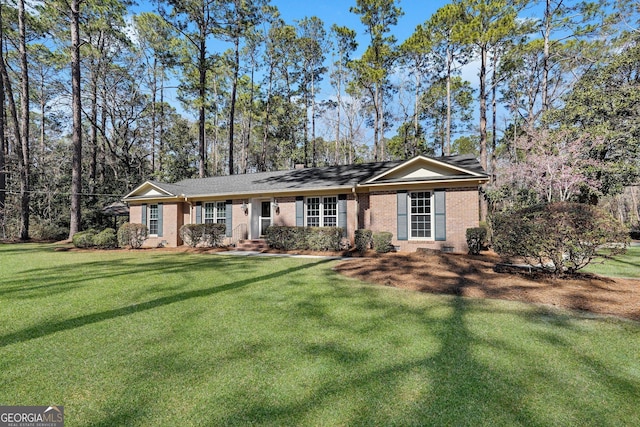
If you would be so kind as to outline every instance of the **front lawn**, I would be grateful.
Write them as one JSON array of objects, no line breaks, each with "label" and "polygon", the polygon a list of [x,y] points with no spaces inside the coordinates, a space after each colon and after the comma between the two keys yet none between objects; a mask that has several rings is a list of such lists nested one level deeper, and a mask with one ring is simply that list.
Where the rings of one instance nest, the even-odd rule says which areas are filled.
[{"label": "front lawn", "polygon": [[239,257],[154,250],[99,252],[56,252],[50,245],[0,245],[0,405],[64,405],[66,426],[207,425],[541,425],[640,426],[640,323],[630,321],[578,315],[520,303],[425,294],[371,285],[337,275],[333,260]]},{"label": "front lawn", "polygon": [[604,263],[602,259],[597,259],[591,264],[586,267],[585,271],[591,272],[605,276],[617,277],[640,278],[640,246],[630,246],[624,255],[619,255],[612,259],[604,259]]}]

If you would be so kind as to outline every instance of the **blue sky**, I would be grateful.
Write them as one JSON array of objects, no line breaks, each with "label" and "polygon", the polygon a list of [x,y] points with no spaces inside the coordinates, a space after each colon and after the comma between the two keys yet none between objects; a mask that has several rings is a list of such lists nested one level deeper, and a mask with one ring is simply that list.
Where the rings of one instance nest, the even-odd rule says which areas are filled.
[{"label": "blue sky", "polygon": [[[355,0],[271,0],[271,4],[277,7],[283,19],[288,23],[308,17],[316,16],[323,20],[328,30],[333,24],[349,27],[357,32],[360,48],[364,49],[367,44],[367,35],[363,26],[360,21],[360,16],[350,12],[349,9],[356,4]],[[405,14],[399,19],[398,25],[392,28],[393,35],[401,42],[411,35],[416,26],[424,22],[440,7],[449,2],[442,0],[405,0],[398,3]],[[131,9],[135,12],[155,10],[151,1],[139,1],[139,5]]]}]

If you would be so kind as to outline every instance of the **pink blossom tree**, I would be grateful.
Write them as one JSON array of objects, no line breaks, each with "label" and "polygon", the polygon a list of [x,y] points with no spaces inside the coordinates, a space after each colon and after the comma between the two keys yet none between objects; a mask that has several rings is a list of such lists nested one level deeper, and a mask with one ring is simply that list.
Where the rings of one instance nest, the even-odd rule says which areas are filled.
[{"label": "pink blossom tree", "polygon": [[571,136],[568,132],[540,129],[531,134],[523,135],[514,141],[515,146],[516,158],[503,166],[498,175],[496,185],[514,190],[527,189],[533,192],[539,200],[549,203],[572,200],[583,190],[598,192],[600,183],[589,175],[589,171],[598,168],[598,161],[588,157],[587,153],[588,149],[587,141],[593,141],[585,135],[577,139]]}]

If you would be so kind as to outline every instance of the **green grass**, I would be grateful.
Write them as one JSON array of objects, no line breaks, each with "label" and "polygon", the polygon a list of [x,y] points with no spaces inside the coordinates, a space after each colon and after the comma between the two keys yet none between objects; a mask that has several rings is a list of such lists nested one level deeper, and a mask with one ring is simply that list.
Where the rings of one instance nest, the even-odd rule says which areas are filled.
[{"label": "green grass", "polygon": [[251,258],[152,251],[110,252],[56,252],[48,245],[0,245],[0,405],[64,405],[66,426],[332,425],[640,426],[640,323],[576,314],[517,303],[427,295],[361,283],[338,275],[331,268],[336,261],[282,258]]},{"label": "green grass", "polygon": [[633,246],[627,248],[626,254],[617,256],[612,259],[600,260],[596,260],[594,263],[587,266],[584,271],[612,277],[640,278],[640,246]]}]

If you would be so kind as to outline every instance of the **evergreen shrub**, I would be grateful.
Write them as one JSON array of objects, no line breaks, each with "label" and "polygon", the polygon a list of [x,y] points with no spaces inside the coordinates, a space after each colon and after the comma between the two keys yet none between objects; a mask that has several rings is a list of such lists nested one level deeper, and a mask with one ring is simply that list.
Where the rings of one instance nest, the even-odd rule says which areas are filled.
[{"label": "evergreen shrub", "polygon": [[359,229],[355,231],[355,246],[358,251],[362,253],[371,248],[372,244],[372,231],[367,229]]},{"label": "evergreen shrub", "polygon": [[148,236],[148,230],[147,225],[135,223],[124,223],[118,230],[117,236],[118,242],[120,247],[128,247],[132,249],[139,249],[147,238]]},{"label": "evergreen shrub", "polygon": [[565,202],[536,206],[495,215],[492,221],[493,229],[493,248],[499,255],[520,257],[533,266],[542,266],[558,275],[564,273],[572,274],[589,264],[594,259],[600,257],[604,258],[624,253],[629,242],[628,231],[621,223],[608,213],[593,205]]},{"label": "evergreen shrub", "polygon": [[470,254],[477,255],[479,254],[483,246],[485,246],[487,237],[487,229],[483,227],[475,227],[466,229],[466,239]]},{"label": "evergreen shrub", "polygon": [[393,236],[392,232],[380,232],[378,233],[374,233],[372,237],[373,244],[374,250],[378,253],[387,253],[394,249],[391,243]]},{"label": "evergreen shrub", "polygon": [[204,224],[185,224],[180,229],[180,236],[184,242],[186,244],[191,247],[219,247],[222,243],[226,233],[226,224],[220,223],[208,223]]}]

